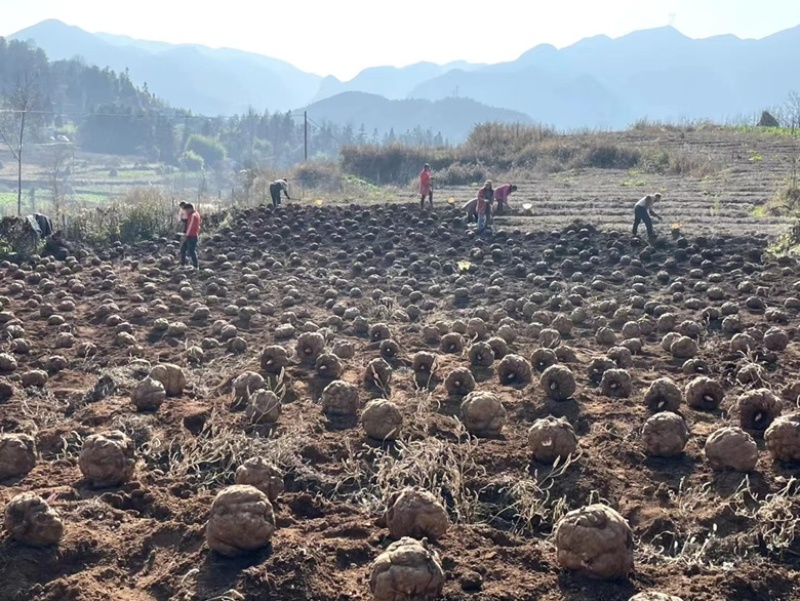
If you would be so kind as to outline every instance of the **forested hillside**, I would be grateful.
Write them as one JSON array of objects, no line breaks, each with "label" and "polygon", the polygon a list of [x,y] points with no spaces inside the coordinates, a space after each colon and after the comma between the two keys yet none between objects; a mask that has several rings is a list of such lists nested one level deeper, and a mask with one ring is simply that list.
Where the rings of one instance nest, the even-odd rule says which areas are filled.
[{"label": "forested hillside", "polygon": [[6,110],[10,109],[24,88],[30,91],[33,104],[28,110],[65,115],[84,114],[109,104],[120,110],[136,112],[162,108],[161,104],[146,88],[140,89],[133,85],[127,73],[116,73],[110,70],[88,65],[77,59],[50,62],[44,51],[27,43],[0,38],[0,95]]},{"label": "forested hillside", "polygon": [[[134,85],[128,72],[120,73],[87,65],[80,59],[49,61],[44,51],[28,43],[0,38],[0,128],[10,139],[18,129],[23,106],[27,115],[26,140],[33,143],[46,143],[63,134],[83,151],[122,155],[139,155],[150,161],[178,165],[189,170],[221,167],[228,158],[238,166],[266,164],[276,167],[286,167],[301,161],[305,157],[304,121],[302,112],[261,112],[251,109],[244,114],[230,117],[206,117],[178,108],[171,108],[149,91],[146,84],[140,88]],[[430,127],[409,126],[406,130],[380,132],[361,123],[344,122],[340,124],[313,118],[308,122],[308,153],[310,157],[336,155],[342,145],[365,143],[377,144],[400,142],[425,147],[443,143],[442,133]]]}]

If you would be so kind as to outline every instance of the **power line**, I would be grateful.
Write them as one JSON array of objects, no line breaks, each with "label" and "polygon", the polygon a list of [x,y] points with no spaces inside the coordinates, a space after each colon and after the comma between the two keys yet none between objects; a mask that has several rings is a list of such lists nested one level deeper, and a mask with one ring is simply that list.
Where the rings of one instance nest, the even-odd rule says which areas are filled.
[{"label": "power line", "polygon": [[[230,116],[221,116],[213,117],[202,115],[182,115],[158,113],[148,113],[144,114],[140,113],[131,114],[109,113],[84,113],[35,110],[5,109],[0,109],[0,114],[20,114],[54,116],[69,117],[83,117],[138,118],[144,119],[149,118],[163,118],[179,120],[197,119],[209,121],[221,120],[230,120],[234,118],[246,117],[246,114]],[[286,113],[278,112],[273,113],[269,116],[279,116],[302,117],[304,112],[288,111]],[[259,114],[259,118],[263,117],[263,114]]]},{"label": "power line", "polygon": [[329,131],[322,126],[321,126],[309,117],[308,121],[318,129],[318,131],[326,135],[332,139],[337,143],[341,145],[344,145],[340,140]]}]

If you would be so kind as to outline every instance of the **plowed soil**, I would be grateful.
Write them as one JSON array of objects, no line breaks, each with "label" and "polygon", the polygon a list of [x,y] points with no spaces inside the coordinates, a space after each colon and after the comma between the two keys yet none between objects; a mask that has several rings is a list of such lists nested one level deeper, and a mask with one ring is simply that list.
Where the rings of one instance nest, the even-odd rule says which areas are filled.
[{"label": "plowed soil", "polygon": [[[14,355],[18,368],[0,376],[14,391],[0,406],[0,430],[33,434],[37,442],[39,461],[29,474],[0,482],[0,506],[24,490],[39,493],[60,515],[66,527],[59,546],[35,550],[0,535],[0,599],[12,601],[367,600],[370,564],[392,540],[382,519],[385,498],[403,485],[424,485],[447,507],[452,526],[435,545],[447,576],[442,600],[626,601],[639,591],[662,591],[691,601],[800,599],[797,479],[800,466],[773,462],[758,431],[759,459],[754,473],[712,472],[702,452],[707,437],[722,425],[739,425],[737,398],[747,390],[765,386],[781,396],[783,414],[797,410],[797,392],[784,389],[795,381],[800,363],[797,347],[798,267],[794,260],[769,257],[766,237],[662,233],[653,246],[628,234],[577,224],[555,231],[517,231],[513,220],[499,220],[492,235],[478,239],[452,207],[421,213],[414,206],[312,207],[293,205],[276,212],[262,207],[207,220],[210,231],[201,241],[201,271],[184,271],[175,265],[177,243],[165,239],[61,263],[47,258],[0,268],[4,336],[0,350]],[[535,365],[533,383],[518,388],[501,384],[495,368],[473,369],[478,389],[499,396],[509,416],[501,437],[471,437],[459,420],[461,399],[448,395],[441,382],[454,367],[470,367],[468,352],[478,317],[487,325],[484,340],[503,333],[510,351],[528,359],[541,344],[540,334],[559,313],[571,317],[575,326],[561,335],[559,357],[575,374],[579,389],[568,402],[548,401]],[[261,453],[284,471],[285,490],[275,505],[278,528],[268,548],[238,559],[221,558],[204,544],[209,505],[244,460]],[[360,427],[333,429],[321,411],[320,394],[327,382],[295,355],[295,342],[302,331],[322,331],[330,348],[338,340],[352,341],[356,356],[345,360],[343,379],[359,386],[362,405],[383,395],[397,403],[405,419],[400,441],[383,443],[367,439]],[[564,570],[558,563],[551,533],[565,512],[599,501],[614,507],[627,519],[635,535],[635,567],[626,581],[598,582]],[[692,434],[683,454],[666,460],[645,455],[640,432],[650,413],[642,398],[653,379],[669,376],[683,389],[699,366],[726,390],[720,409],[708,412],[679,408]],[[282,398],[283,412],[276,427],[254,425],[232,406],[231,380],[247,371],[260,371],[260,351],[272,344],[284,345],[292,359],[282,378],[267,377]],[[77,460],[83,440],[91,433],[120,429],[136,442],[138,465],[132,482],[98,491],[83,480]],[[639,323],[642,347],[625,367],[633,379],[629,398],[609,398],[590,377],[590,361],[606,356],[613,345],[597,342],[596,331],[608,326],[621,344],[624,324]],[[550,415],[567,418],[579,436],[579,454],[556,467],[531,462],[526,433],[535,420]],[[130,400],[130,389],[157,363],[181,365],[190,381],[181,398],[168,398],[157,412],[137,412]],[[388,391],[370,390],[362,381],[366,364],[381,354],[369,327],[384,322],[401,349]],[[701,362],[688,367],[661,346],[669,330],[693,333]],[[467,349],[457,354],[443,353],[429,327],[435,324],[440,332],[463,331]],[[757,342],[748,354],[730,352],[732,314]],[[412,357],[422,350],[439,354],[432,378],[414,376]],[[767,329],[780,327],[791,339],[787,349],[772,352],[761,343]],[[50,371],[45,388],[24,388],[20,376],[33,368]],[[236,327],[238,351],[220,336],[220,319]],[[156,319],[185,323],[185,333],[156,332]],[[72,345],[57,349],[56,336],[73,334]],[[198,305],[211,309],[208,318],[192,319]],[[294,327],[280,340],[274,336],[281,323]],[[743,366],[758,373],[754,382],[739,373]],[[199,362],[192,347],[205,349]]]}]

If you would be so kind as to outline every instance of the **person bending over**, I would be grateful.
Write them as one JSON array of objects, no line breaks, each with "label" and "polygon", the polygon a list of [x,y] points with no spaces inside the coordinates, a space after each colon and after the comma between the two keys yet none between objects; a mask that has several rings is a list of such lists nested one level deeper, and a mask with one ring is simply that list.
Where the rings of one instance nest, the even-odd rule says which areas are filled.
[{"label": "person bending over", "polygon": [[634,236],[637,234],[640,223],[644,223],[649,238],[654,238],[655,236],[651,217],[655,218],[660,221],[662,220],[661,216],[656,213],[653,207],[656,201],[661,200],[661,193],[646,196],[637,201],[634,207],[634,222],[632,232]]},{"label": "person bending over", "polygon": [[281,193],[283,193],[288,201],[291,199],[288,193],[288,185],[286,179],[278,179],[271,184],[269,189],[273,205],[276,208],[280,206],[281,202]]},{"label": "person bending over", "polygon": [[510,194],[517,191],[517,185],[505,184],[500,186],[494,190],[494,199],[496,203],[496,214],[503,214],[508,205],[508,201]]},{"label": "person bending over", "polygon": [[491,214],[491,206],[494,196],[494,192],[491,181],[487,180],[484,185],[484,187],[479,190],[476,204],[477,222],[477,230],[479,234],[483,233],[490,218]]}]

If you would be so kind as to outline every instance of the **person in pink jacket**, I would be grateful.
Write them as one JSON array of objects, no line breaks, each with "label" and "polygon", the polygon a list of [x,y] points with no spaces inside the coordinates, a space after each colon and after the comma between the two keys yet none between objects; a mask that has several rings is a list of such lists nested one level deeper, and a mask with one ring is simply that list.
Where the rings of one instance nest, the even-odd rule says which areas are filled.
[{"label": "person in pink jacket", "polygon": [[494,199],[497,204],[496,211],[498,214],[502,214],[507,206],[510,194],[517,191],[517,185],[505,184],[494,189]]}]

